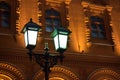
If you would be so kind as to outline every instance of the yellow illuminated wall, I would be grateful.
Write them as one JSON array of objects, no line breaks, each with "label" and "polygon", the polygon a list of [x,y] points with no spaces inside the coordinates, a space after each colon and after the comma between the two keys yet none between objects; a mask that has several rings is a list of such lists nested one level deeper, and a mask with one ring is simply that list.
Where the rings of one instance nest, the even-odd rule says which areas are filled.
[{"label": "yellow illuminated wall", "polygon": [[70,30],[72,31],[70,39],[71,41],[70,40],[70,45],[73,51],[78,52],[86,52],[87,50],[86,40],[85,31],[84,16],[83,12],[80,11],[82,11],[81,4],[76,1],[74,1],[73,4],[70,4],[69,15],[70,13]]},{"label": "yellow illuminated wall", "polygon": [[[81,2],[76,0],[77,1],[72,1],[68,0],[69,3],[67,7],[68,9],[68,15],[67,19],[69,19],[69,25],[68,27],[72,32],[70,36],[69,47],[68,51],[70,52],[83,53],[83,52],[85,53],[89,53],[88,50],[91,45],[87,43],[86,31],[85,16],[83,6],[82,7]],[[65,2],[66,1],[59,0],[58,3],[57,2],[58,1],[48,1],[50,0],[43,1],[43,3],[39,3],[38,1],[32,0],[20,0],[19,3],[20,1],[19,20],[19,27],[20,31],[21,31],[24,25],[28,22],[31,17],[35,23],[36,22],[38,24],[42,25],[42,28],[45,29],[44,26],[46,25],[41,24],[39,21],[39,16],[43,16],[44,19],[44,12],[41,12],[41,14],[39,14],[40,10],[39,11],[38,5],[41,4],[43,7],[43,4],[47,3],[47,1],[51,3],[52,3],[52,7],[53,7],[53,3],[56,2],[58,4],[61,2]],[[110,23],[110,26],[111,24],[113,30],[112,35],[113,40],[115,47],[114,45],[115,52],[116,50],[115,54],[120,54],[120,35],[119,31],[120,31],[119,27],[120,25],[118,24],[120,21],[116,19],[119,15],[117,11],[116,9],[116,11],[113,9],[110,14],[112,19]],[[23,36],[19,36],[18,40],[20,40],[20,44],[25,44],[24,43]],[[111,4],[111,6],[113,6],[116,4]],[[111,51],[107,50],[110,51],[106,53],[112,52],[112,50]],[[56,6],[55,4],[54,7]],[[94,53],[96,52],[95,50]],[[62,13],[64,13],[63,11]],[[21,45],[23,46],[25,45]],[[114,53],[110,53],[112,54]],[[67,4],[67,1],[66,2]],[[112,12],[113,11],[115,12]],[[44,36],[44,33],[43,34]]]}]

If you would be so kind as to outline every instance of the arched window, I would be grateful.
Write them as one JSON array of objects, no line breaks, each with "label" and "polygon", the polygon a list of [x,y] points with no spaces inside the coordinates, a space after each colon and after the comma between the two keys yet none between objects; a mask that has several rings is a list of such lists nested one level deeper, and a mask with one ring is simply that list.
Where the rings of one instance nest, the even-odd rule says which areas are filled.
[{"label": "arched window", "polygon": [[60,13],[55,10],[51,8],[52,9],[48,9],[45,11],[46,19],[46,32],[52,32],[54,28],[59,27],[61,26],[61,22]]},{"label": "arched window", "polygon": [[3,27],[9,27],[10,25],[10,13],[11,9],[10,11],[10,5],[3,1],[1,1],[0,4],[0,26]]},{"label": "arched window", "polygon": [[105,32],[104,21],[101,17],[97,16],[92,16],[90,17],[91,25],[91,34],[92,38],[96,38],[105,39],[106,37]]}]

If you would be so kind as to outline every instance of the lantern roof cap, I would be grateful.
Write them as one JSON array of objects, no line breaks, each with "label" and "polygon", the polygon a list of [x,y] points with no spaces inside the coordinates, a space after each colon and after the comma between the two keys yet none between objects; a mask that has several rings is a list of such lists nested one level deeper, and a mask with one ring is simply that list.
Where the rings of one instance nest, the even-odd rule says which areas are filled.
[{"label": "lantern roof cap", "polygon": [[29,22],[24,25],[27,27],[37,27],[35,28],[39,27],[40,27],[40,26],[32,21],[32,19],[31,17]]},{"label": "lantern roof cap", "polygon": [[58,34],[61,33],[68,35],[72,32],[68,29],[64,27],[57,27],[59,28],[54,28],[56,29],[52,32],[51,37],[53,37]]},{"label": "lantern roof cap", "polygon": [[58,31],[63,31],[68,32],[69,35],[71,32],[70,30],[64,27],[59,27],[54,29]]},{"label": "lantern roof cap", "polygon": [[41,26],[37,24],[32,21],[32,18],[29,19],[31,20],[27,23],[25,25],[22,31],[22,33],[27,29],[35,29],[36,28],[39,32],[41,30]]}]

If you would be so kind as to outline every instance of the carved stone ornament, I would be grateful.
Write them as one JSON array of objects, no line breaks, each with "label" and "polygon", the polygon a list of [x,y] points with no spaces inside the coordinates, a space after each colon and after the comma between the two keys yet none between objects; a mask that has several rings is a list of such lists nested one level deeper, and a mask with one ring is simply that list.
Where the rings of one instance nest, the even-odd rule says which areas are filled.
[{"label": "carved stone ornament", "polygon": [[105,68],[100,68],[102,69],[98,69],[92,73],[91,74],[88,79],[89,80],[120,80],[120,74],[111,69]]},{"label": "carved stone ornament", "polygon": [[[52,68],[51,67],[51,71],[49,76],[50,80],[54,79],[54,78],[58,79],[57,78],[59,79],[68,80],[80,80],[76,74],[69,69],[65,67],[61,66],[56,66]],[[34,77],[34,79],[32,80],[38,80],[39,79],[44,80],[44,72],[40,70],[41,71],[38,71]]]},{"label": "carved stone ornament", "polygon": [[11,64],[10,63],[6,63],[0,62],[0,74],[7,76],[13,80],[25,80],[25,78],[21,72],[21,71]]}]

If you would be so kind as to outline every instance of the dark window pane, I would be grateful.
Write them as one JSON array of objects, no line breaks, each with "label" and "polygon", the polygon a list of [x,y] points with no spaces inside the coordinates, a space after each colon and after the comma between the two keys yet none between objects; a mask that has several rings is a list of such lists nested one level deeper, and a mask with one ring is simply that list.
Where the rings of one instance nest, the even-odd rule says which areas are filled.
[{"label": "dark window pane", "polygon": [[99,30],[104,32],[104,25],[100,24],[98,26]]},{"label": "dark window pane", "polygon": [[10,19],[10,8],[9,4],[5,3],[7,2],[1,1],[0,4],[0,21],[1,19],[0,25],[3,27],[9,27],[10,25],[10,21],[9,23]]},{"label": "dark window pane", "polygon": [[59,20],[61,19],[54,19],[53,21],[53,25],[56,26],[60,26],[61,21]]},{"label": "dark window pane", "polygon": [[45,12],[47,16],[60,16],[59,12],[57,12],[57,11],[53,9],[48,9],[50,10],[46,10],[46,12]]},{"label": "dark window pane", "polygon": [[52,12],[51,10],[46,10],[46,12],[45,12],[47,16],[49,16],[53,13]]},{"label": "dark window pane", "polygon": [[92,33],[91,31],[91,36],[94,38],[105,38],[105,31],[103,23],[103,19],[101,17],[97,16],[92,16],[90,17],[91,23],[91,29]]},{"label": "dark window pane", "polygon": [[92,30],[96,30],[97,28],[96,24],[92,24],[91,27]]},{"label": "dark window pane", "polygon": [[91,18],[90,18],[92,22],[95,22],[96,21],[96,17],[95,16],[91,16]]},{"label": "dark window pane", "polygon": [[98,36],[98,35],[97,31],[92,31],[92,34],[91,34],[93,38],[97,38]]},{"label": "dark window pane", "polygon": [[46,31],[48,32],[52,32],[53,28],[52,30],[52,19],[50,18],[46,18]]},{"label": "dark window pane", "polygon": [[103,19],[97,16],[91,16],[90,18],[92,22],[101,22],[99,23],[103,22]]},{"label": "dark window pane", "polygon": [[48,32],[52,32],[53,30],[53,28],[58,27],[61,25],[60,15],[59,12],[55,11],[57,10],[51,9],[49,9],[45,11],[46,17],[46,31]]},{"label": "dark window pane", "polygon": [[1,15],[1,26],[4,27],[9,27],[10,23],[9,25],[9,17],[10,17],[9,13],[5,11],[5,13],[4,11]]},{"label": "dark window pane", "polygon": [[58,12],[54,10],[52,10],[52,15],[56,16],[60,16],[59,12]]},{"label": "dark window pane", "polygon": [[52,32],[53,30],[52,26],[47,25],[46,28],[47,33],[48,32]]},{"label": "dark window pane", "polygon": [[1,23],[2,27],[9,27],[9,25],[8,21],[4,20],[2,20]]},{"label": "dark window pane", "polygon": [[102,22],[103,21],[102,18],[96,17],[97,22]]},{"label": "dark window pane", "polygon": [[50,18],[46,18],[46,24],[48,25],[52,25],[52,19]]},{"label": "dark window pane", "polygon": [[104,32],[100,32],[99,34],[99,38],[103,38],[104,40],[105,36],[105,33]]},{"label": "dark window pane", "polygon": [[0,9],[3,10],[9,11],[10,10],[10,6],[5,2],[4,1],[0,2]]}]

